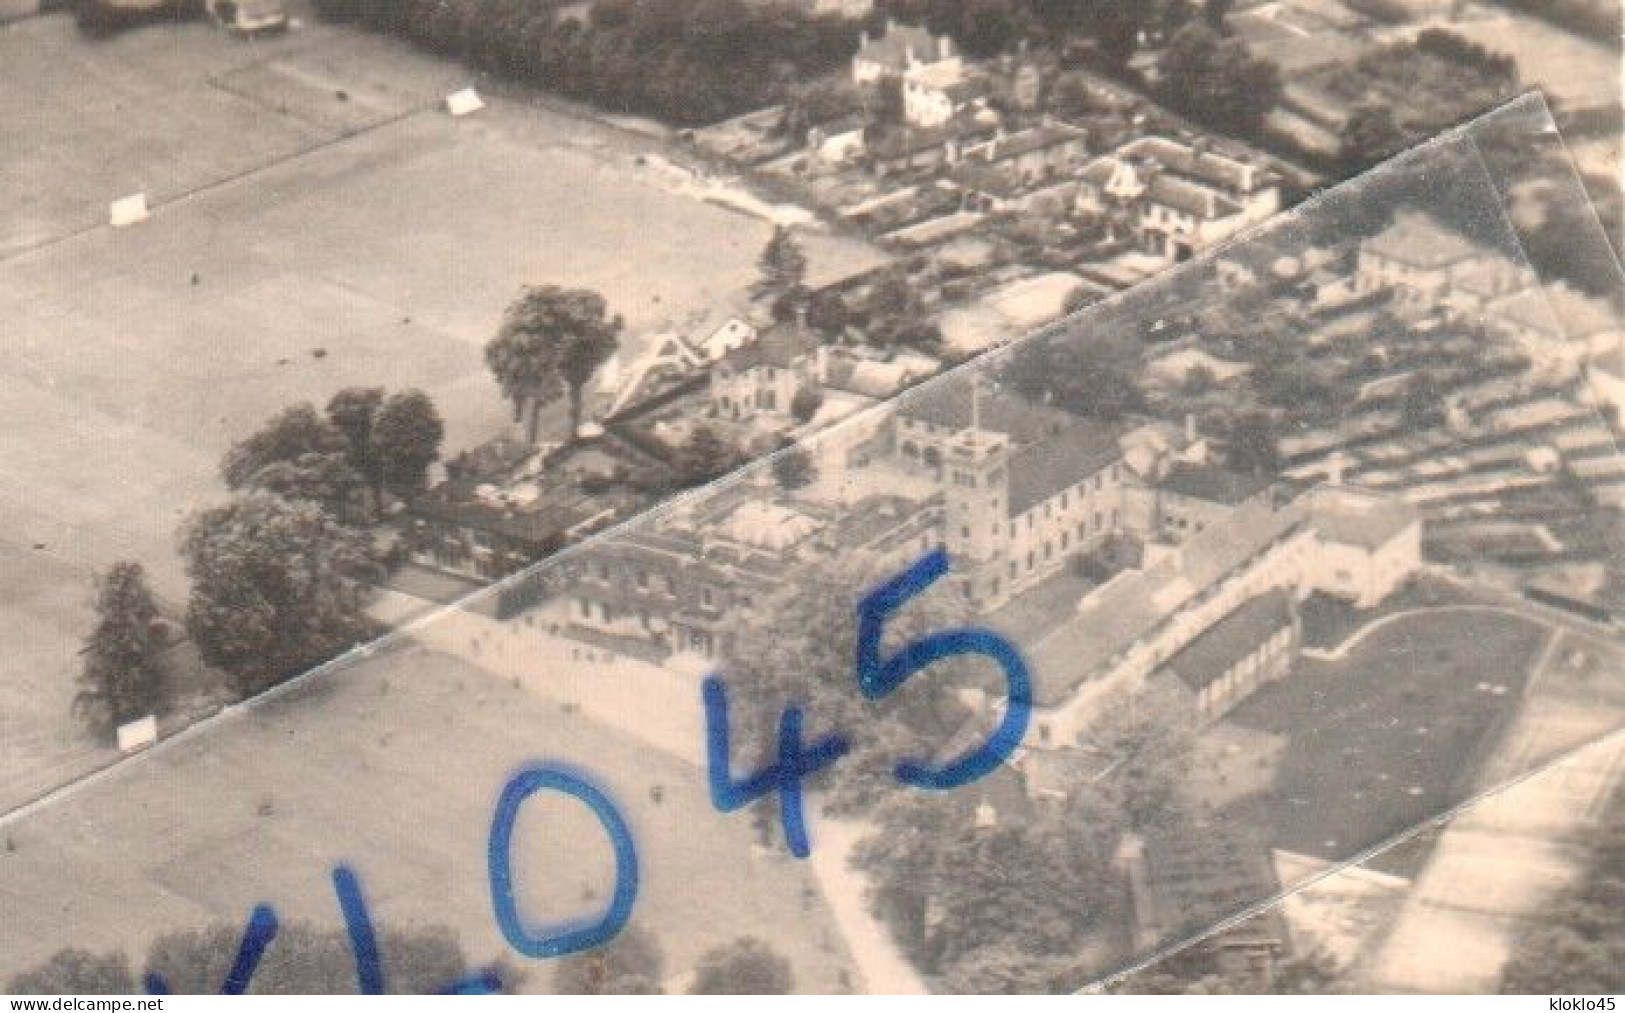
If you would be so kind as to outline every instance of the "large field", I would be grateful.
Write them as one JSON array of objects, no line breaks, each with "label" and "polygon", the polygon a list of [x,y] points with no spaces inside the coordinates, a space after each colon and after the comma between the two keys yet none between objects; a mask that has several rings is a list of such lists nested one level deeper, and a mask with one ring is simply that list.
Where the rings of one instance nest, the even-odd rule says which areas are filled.
[{"label": "large field", "polygon": [[[467,79],[460,68],[355,30],[306,23],[281,39],[244,43],[203,23],[155,26],[101,43],[80,38],[65,15],[0,25],[0,309],[7,354],[0,366],[0,538],[11,561],[0,576],[0,631],[23,643],[0,663],[0,810],[72,774],[88,744],[67,721],[73,654],[87,625],[91,575],[121,556],[145,562],[163,596],[181,601],[185,586],[173,545],[177,522],[221,492],[215,470],[221,451],[281,407],[357,384],[429,390],[446,418],[450,449],[482,441],[504,426],[505,410],[480,354],[508,302],[526,282],[592,286],[627,318],[629,341],[656,327],[737,303],[770,230],[766,223],[680,193],[638,160],[661,142],[496,94],[482,114],[457,121],[439,110],[438,98]],[[874,251],[849,241],[815,237],[808,242],[815,277],[872,264]],[[140,190],[155,204],[152,219],[129,230],[105,226],[107,201]]]},{"label": "large field", "polygon": [[[659,938],[670,974],[682,973],[706,950],[746,934],[767,940],[791,961],[800,991],[841,990],[840,971],[851,966],[807,864],[791,859],[778,843],[766,853],[753,849],[752,811],[723,816],[710,805],[703,772],[450,656],[405,645],[195,730],[38,809],[5,821],[6,854],[0,855],[0,983],[69,944],[100,952],[129,949],[138,967],[148,939],[161,932],[225,922],[240,927],[254,903],[270,902],[284,920],[304,919],[332,929],[342,924],[329,877],[333,864],[344,861],[358,872],[378,925],[449,925],[476,962],[505,955],[528,973],[527,990],[547,991],[550,965],[512,954],[495,928],[487,878],[487,841],[497,794],[514,770],[533,761],[561,762],[590,774],[625,813],[639,854],[640,882],[632,920]],[[517,822],[513,869],[527,923],[553,923],[601,911],[613,882],[607,840],[581,805],[544,793],[532,797]]]}]

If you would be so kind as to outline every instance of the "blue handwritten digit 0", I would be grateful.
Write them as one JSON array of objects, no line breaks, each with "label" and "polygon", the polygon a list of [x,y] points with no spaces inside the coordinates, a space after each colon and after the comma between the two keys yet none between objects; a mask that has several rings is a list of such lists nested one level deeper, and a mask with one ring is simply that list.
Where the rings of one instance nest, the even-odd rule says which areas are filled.
[{"label": "blue handwritten digit 0", "polygon": [[[511,778],[499,798],[489,840],[489,874],[492,899],[497,923],[511,947],[531,958],[550,958],[586,950],[609,941],[624,928],[632,912],[638,885],[638,863],[632,835],[619,810],[606,794],[578,775],[564,769],[538,764],[525,768]],[[583,802],[596,815],[612,842],[616,868],[615,890],[606,912],[596,920],[564,923],[532,930],[523,924],[514,895],[511,856],[515,822],[526,799],[541,790],[555,791]]]},{"label": "blue handwritten digit 0", "polygon": [[982,746],[941,767],[931,767],[917,761],[903,760],[896,765],[896,776],[901,782],[924,789],[946,790],[968,784],[992,772],[1015,751],[1027,730],[1031,715],[1032,695],[1030,674],[1016,647],[1006,637],[980,627],[959,627],[933,633],[909,643],[889,657],[882,657],[880,646],[886,622],[913,597],[922,593],[950,570],[947,553],[939,548],[926,554],[905,571],[875,589],[858,603],[857,678],[860,689],[869,699],[881,699],[897,689],[907,678],[940,660],[961,655],[984,655],[1000,665],[1007,679],[1007,710],[999,726]]},{"label": "blue handwritten digit 0", "polygon": [[703,694],[707,726],[708,781],[713,804],[720,812],[732,812],[775,791],[779,793],[781,823],[790,852],[799,859],[811,855],[803,808],[802,780],[835,762],[850,749],[846,738],[833,734],[804,749],[802,738],[802,711],[790,706],[780,716],[777,762],[736,782],[731,772],[731,741],[726,690],[720,678],[713,674],[704,681]]}]

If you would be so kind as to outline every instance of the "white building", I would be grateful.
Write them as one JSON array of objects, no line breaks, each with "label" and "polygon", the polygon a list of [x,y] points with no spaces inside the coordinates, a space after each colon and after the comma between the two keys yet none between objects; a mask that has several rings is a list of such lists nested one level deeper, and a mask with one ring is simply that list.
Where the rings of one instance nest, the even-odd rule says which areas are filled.
[{"label": "white building", "polygon": [[956,74],[963,73],[963,61],[948,36],[937,37],[924,27],[902,24],[889,19],[886,32],[878,38],[871,38],[866,31],[861,35],[859,48],[852,61],[852,78],[855,84],[868,85],[890,78],[899,78],[910,71],[924,67],[941,66]]}]

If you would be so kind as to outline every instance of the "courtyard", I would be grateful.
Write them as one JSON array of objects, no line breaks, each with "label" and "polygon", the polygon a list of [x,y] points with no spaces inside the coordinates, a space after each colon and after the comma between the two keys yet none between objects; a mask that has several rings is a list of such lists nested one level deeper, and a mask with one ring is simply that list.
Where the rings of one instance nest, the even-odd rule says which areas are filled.
[{"label": "courtyard", "polygon": [[1289,678],[1264,688],[1230,715],[1227,722],[1284,737],[1268,793],[1250,803],[1275,831],[1274,847],[1327,860],[1346,860],[1438,816],[1471,795],[1484,760],[1520,706],[1526,684],[1554,634],[1543,624],[1503,612],[1466,610],[1449,613],[1422,613],[1389,619],[1360,638],[1344,656],[1326,660],[1304,657]]}]

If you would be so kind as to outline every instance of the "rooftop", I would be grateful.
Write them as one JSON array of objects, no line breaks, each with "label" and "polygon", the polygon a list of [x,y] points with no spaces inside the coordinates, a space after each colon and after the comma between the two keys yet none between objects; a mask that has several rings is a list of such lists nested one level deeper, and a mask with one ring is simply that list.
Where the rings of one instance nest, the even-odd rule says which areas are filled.
[{"label": "rooftop", "polygon": [[1323,539],[1373,549],[1386,545],[1404,530],[1419,522],[1419,515],[1413,507],[1399,499],[1352,488],[1327,486],[1311,492],[1308,502],[1311,522]]},{"label": "rooftop", "polygon": [[1084,129],[1067,124],[1050,122],[1026,129],[997,140],[990,145],[987,155],[989,161],[1000,161],[1074,142],[1083,142],[1088,136]]},{"label": "rooftop", "polygon": [[1204,148],[1188,145],[1162,136],[1149,136],[1136,139],[1119,148],[1117,154],[1130,159],[1153,161],[1163,168],[1196,181],[1240,193],[1248,193],[1257,188],[1262,175],[1256,167],[1241,159]]},{"label": "rooftop", "polygon": [[1146,193],[1148,199],[1154,202],[1202,219],[1216,219],[1238,214],[1242,209],[1235,201],[1201,182],[1181,178],[1163,173],[1158,173],[1149,180]]},{"label": "rooftop", "polygon": [[720,363],[741,372],[759,366],[791,368],[819,347],[816,337],[792,324],[778,324],[761,334],[757,340],[724,355]]},{"label": "rooftop", "polygon": [[1271,485],[1270,477],[1237,472],[1210,464],[1175,462],[1159,484],[1160,489],[1182,496],[1228,505],[1235,505],[1257,496]]},{"label": "rooftop", "polygon": [[899,71],[907,69],[910,59],[929,62],[937,59],[939,51],[939,40],[925,27],[898,23],[894,21],[888,23],[885,35],[869,39],[862,44],[855,58],[864,61],[881,64]]},{"label": "rooftop", "polygon": [[1293,621],[1290,599],[1286,592],[1277,589],[1247,601],[1202,633],[1165,663],[1166,667],[1194,692],[1217,681],[1243,659],[1254,652],[1263,642]]},{"label": "rooftop", "polygon": [[1035,702],[1048,708],[1067,700],[1078,685],[1098,674],[1101,668],[1153,632],[1172,615],[1246,561],[1298,527],[1303,517],[1295,504],[1276,510],[1265,500],[1255,500],[1237,507],[1224,521],[1210,525],[1149,568],[1122,572],[1080,602],[1074,616],[1032,644],[1030,651],[1035,687]]},{"label": "rooftop", "polygon": [[[985,387],[979,397],[979,419],[981,428],[1009,435],[1014,443],[1021,445],[1047,439],[1079,421],[1079,417],[1062,409],[1041,405],[1002,389]],[[956,378],[949,378],[928,386],[903,398],[897,410],[897,418],[957,431],[971,427],[973,411],[969,382]]]},{"label": "rooftop", "polygon": [[1389,259],[1424,268],[1439,268],[1446,267],[1480,256],[1482,252],[1479,247],[1425,214],[1414,212],[1403,212],[1396,215],[1392,225],[1363,243],[1364,250]]},{"label": "rooftop", "polygon": [[1064,429],[1013,453],[1009,463],[1008,511],[1010,516],[1017,516],[1121,460],[1121,426],[1080,418]]}]

